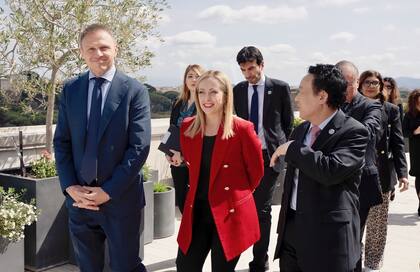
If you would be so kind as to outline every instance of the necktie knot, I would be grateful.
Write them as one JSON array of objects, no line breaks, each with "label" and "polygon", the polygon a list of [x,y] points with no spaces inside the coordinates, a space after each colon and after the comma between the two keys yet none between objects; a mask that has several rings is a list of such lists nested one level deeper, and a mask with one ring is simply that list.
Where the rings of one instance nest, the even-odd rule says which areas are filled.
[{"label": "necktie knot", "polygon": [[254,89],[254,93],[256,93],[258,90],[258,85],[252,85],[253,89]]},{"label": "necktie knot", "polygon": [[312,146],[316,139],[319,135],[321,131],[321,130],[318,125],[313,125],[311,128],[310,132],[311,138],[310,142],[310,146]]}]

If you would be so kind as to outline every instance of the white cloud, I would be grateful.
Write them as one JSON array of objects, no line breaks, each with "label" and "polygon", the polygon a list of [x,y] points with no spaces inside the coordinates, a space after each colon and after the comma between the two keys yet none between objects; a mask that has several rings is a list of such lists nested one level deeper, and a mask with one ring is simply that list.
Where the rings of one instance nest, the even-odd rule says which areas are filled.
[{"label": "white cloud", "polygon": [[355,39],[355,35],[349,32],[338,32],[340,33],[336,33],[330,36],[330,40],[337,41],[351,42],[351,41]]},{"label": "white cloud", "polygon": [[371,9],[368,7],[361,7],[359,8],[354,8],[353,11],[354,13],[359,14],[364,14],[370,11]]},{"label": "white cloud", "polygon": [[256,6],[247,6],[240,9],[234,9],[227,5],[217,5],[208,8],[198,14],[199,19],[211,19],[220,20],[224,23],[232,23],[240,21],[244,21],[244,17],[248,21],[267,24],[273,24],[281,22],[286,22],[300,20],[306,18],[308,14],[307,10],[304,6],[295,7],[291,7],[284,5],[276,7],[269,7],[264,5]]},{"label": "white cloud", "polygon": [[317,3],[322,6],[343,6],[359,2],[362,0],[318,0],[318,2]]},{"label": "white cloud", "polygon": [[385,49],[388,51],[395,52],[399,52],[408,50],[411,48],[408,46],[395,46],[393,47],[389,47]]},{"label": "white cloud", "polygon": [[420,35],[420,26],[419,28],[415,28],[414,31],[415,34]]},{"label": "white cloud", "polygon": [[389,25],[385,25],[383,28],[383,31],[389,32],[393,32],[397,30],[397,27],[396,26],[392,24],[387,24]]},{"label": "white cloud", "polygon": [[290,45],[288,44],[277,44],[267,47],[267,50],[271,52],[271,53],[275,53],[282,54],[282,53],[291,54],[296,53],[296,49]]},{"label": "white cloud", "polygon": [[160,20],[160,25],[164,25],[170,23],[171,21],[171,16],[170,18],[169,14],[165,13],[163,13],[159,16],[161,17]]},{"label": "white cloud", "polygon": [[204,31],[196,30],[190,30],[192,31],[188,31],[177,33],[176,35],[170,36],[163,38],[166,40],[168,44],[185,45],[212,45],[216,43],[216,37],[209,33]]}]

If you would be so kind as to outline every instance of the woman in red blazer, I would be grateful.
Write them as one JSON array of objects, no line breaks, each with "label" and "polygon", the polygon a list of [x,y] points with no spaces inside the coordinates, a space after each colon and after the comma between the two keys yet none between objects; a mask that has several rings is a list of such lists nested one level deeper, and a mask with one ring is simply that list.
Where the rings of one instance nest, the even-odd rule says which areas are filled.
[{"label": "woman in red blazer", "polygon": [[252,193],[258,185],[263,175],[263,162],[260,142],[251,123],[233,115],[233,97],[232,86],[227,76],[218,71],[208,71],[201,76],[197,83],[196,97],[197,115],[187,119],[182,123],[180,136],[182,156],[176,152],[171,162],[176,165],[184,161],[189,168],[190,186],[187,196],[178,237],[179,249],[177,259],[177,271],[201,271],[210,249],[212,258],[212,271],[233,271],[239,259],[240,254],[260,239],[260,233],[257,213]]}]

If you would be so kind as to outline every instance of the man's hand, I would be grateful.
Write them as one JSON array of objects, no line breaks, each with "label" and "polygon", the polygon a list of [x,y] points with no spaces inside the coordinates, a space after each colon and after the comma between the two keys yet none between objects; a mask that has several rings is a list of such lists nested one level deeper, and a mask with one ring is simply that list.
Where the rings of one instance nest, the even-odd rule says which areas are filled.
[{"label": "man's hand", "polygon": [[275,164],[277,160],[280,156],[285,155],[287,151],[289,146],[293,141],[294,140],[290,141],[289,141],[279,146],[273,154],[270,161],[270,167],[273,167]]},{"label": "man's hand", "polygon": [[400,192],[402,192],[408,190],[409,186],[409,182],[407,178],[405,177],[403,177],[399,179],[399,184]]},{"label": "man's hand", "polygon": [[91,204],[89,200],[85,198],[84,194],[89,193],[89,191],[83,187],[79,185],[73,185],[66,188],[66,191],[74,201],[76,203],[82,203]]},{"label": "man's hand", "polygon": [[419,126],[414,130],[413,134],[416,135],[420,134],[420,126]]},{"label": "man's hand", "polygon": [[98,211],[101,204],[105,203],[110,200],[110,196],[100,187],[95,187],[83,186],[83,189],[87,190],[83,193],[83,195],[84,199],[88,200],[80,203],[74,203],[74,206],[81,208]]}]

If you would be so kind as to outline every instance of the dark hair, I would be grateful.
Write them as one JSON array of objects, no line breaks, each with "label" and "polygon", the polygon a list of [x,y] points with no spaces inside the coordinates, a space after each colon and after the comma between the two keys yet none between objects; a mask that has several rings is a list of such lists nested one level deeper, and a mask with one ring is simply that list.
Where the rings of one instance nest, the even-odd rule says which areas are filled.
[{"label": "dark hair", "polygon": [[408,114],[412,116],[414,118],[416,118],[420,113],[416,106],[418,98],[419,100],[420,94],[420,89],[414,89],[410,94],[408,98]]},{"label": "dark hair", "polygon": [[400,92],[396,80],[391,77],[384,77],[383,80],[384,83],[387,82],[391,85],[392,89],[388,97],[388,102],[392,103],[396,105],[400,104],[401,103]]},{"label": "dark hair", "polygon": [[101,30],[106,32],[113,37],[112,32],[109,27],[108,27],[105,25],[94,23],[95,24],[88,25],[81,33],[79,37],[79,44],[80,46],[83,40],[88,34]]},{"label": "dark hair", "polygon": [[364,71],[360,76],[359,81],[359,85],[358,89],[360,93],[362,90],[362,86],[365,80],[369,77],[376,77],[379,81],[380,87],[378,96],[375,98],[379,98],[382,104],[383,103],[386,101],[387,101],[387,95],[383,90],[383,81],[382,77],[380,73],[374,70],[366,70],[368,71]]},{"label": "dark hair", "polygon": [[256,60],[257,65],[261,65],[263,62],[263,57],[259,49],[253,46],[245,46],[238,52],[236,60],[237,60],[238,64],[241,64],[247,62],[251,62],[255,60]]},{"label": "dark hair", "polygon": [[336,66],[329,64],[319,64],[309,67],[308,73],[314,76],[313,80],[312,85],[316,93],[318,93],[322,90],[326,92],[328,95],[327,105],[332,108],[336,109],[340,107],[344,103],[345,99],[347,84],[345,79],[340,70]]}]

